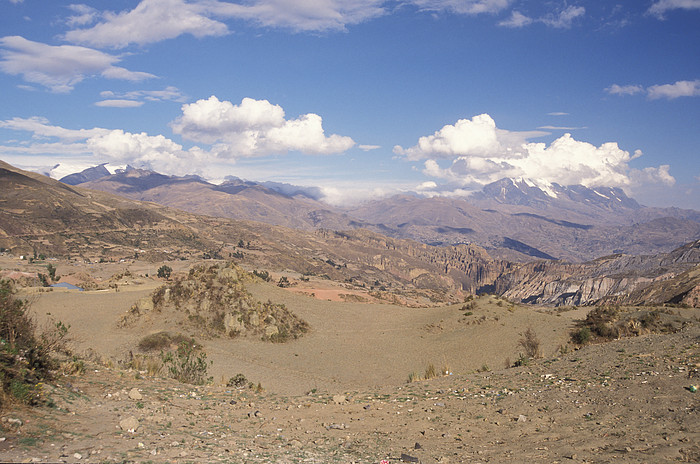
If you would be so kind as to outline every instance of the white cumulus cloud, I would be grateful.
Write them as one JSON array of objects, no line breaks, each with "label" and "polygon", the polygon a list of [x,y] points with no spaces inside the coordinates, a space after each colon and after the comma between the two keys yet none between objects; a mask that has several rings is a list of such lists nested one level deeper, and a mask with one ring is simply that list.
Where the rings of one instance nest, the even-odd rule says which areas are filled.
[{"label": "white cumulus cloud", "polygon": [[481,114],[469,119],[458,120],[454,125],[446,125],[432,135],[420,137],[416,146],[405,149],[398,145],[394,147],[394,153],[405,156],[410,160],[417,160],[425,158],[454,158],[455,156],[466,155],[474,157],[488,157],[498,152],[506,156],[517,156],[513,149],[518,147],[528,138],[547,134],[543,132],[534,131],[528,132],[513,132],[498,129],[494,120],[487,114]]},{"label": "white cumulus cloud", "polygon": [[[656,182],[670,185],[675,181],[669,172],[668,166],[639,170],[629,167],[630,161],[641,156],[641,150],[633,154],[621,149],[616,142],[605,143],[599,146],[576,140],[568,133],[548,144],[528,142],[527,138],[543,133],[531,132],[511,132],[497,128],[495,123],[489,115],[483,114],[444,127],[432,135],[421,137],[416,146],[406,149],[396,146],[395,152],[412,160],[426,159],[422,173],[429,177],[445,180],[449,189],[475,189],[504,177],[521,177],[565,185],[579,184],[591,187],[602,186],[632,188],[642,183]],[[440,160],[449,160],[449,165],[441,166]]]},{"label": "white cumulus cloud", "polygon": [[700,10],[700,0],[659,0],[654,2],[648,10],[648,13],[658,17],[659,19],[663,19],[666,12],[672,10],[678,9],[693,10]]},{"label": "white cumulus cloud", "polygon": [[0,128],[31,133],[34,140],[30,143],[19,142],[13,145],[0,146],[0,155],[10,156],[25,155],[45,155],[47,159],[58,154],[62,155],[61,164],[81,163],[91,165],[107,162],[119,164],[128,164],[169,174],[183,175],[201,172],[215,157],[215,153],[196,147],[186,150],[179,144],[161,135],[152,136],[145,133],[132,133],[121,130],[113,130],[102,128],[83,129],[75,130],[52,125],[45,118],[35,117],[31,118],[16,118],[0,121]]},{"label": "white cumulus cloud", "polygon": [[654,85],[647,89],[647,94],[650,99],[657,99],[662,98],[673,99],[681,97],[687,97],[700,96],[700,80],[696,80],[692,81],[678,81],[673,84]]},{"label": "white cumulus cloud", "polygon": [[191,104],[182,105],[182,115],[170,124],[173,131],[192,141],[215,144],[219,156],[231,158],[263,156],[273,154],[281,154],[291,151],[297,151],[307,154],[331,154],[343,152],[354,146],[355,142],[350,137],[335,135],[325,136],[321,116],[311,113],[293,119],[287,120],[283,109],[278,105],[274,105],[267,101],[244,98],[238,106],[228,101],[220,101],[217,97],[213,96],[208,99],[203,99]]},{"label": "white cumulus cloud", "polygon": [[63,93],[71,91],[74,86],[88,77],[99,75],[106,78],[137,81],[155,77],[151,74],[143,72],[135,72],[114,65],[120,61],[119,57],[81,46],[66,45],[54,46],[42,43],[31,41],[19,36],[7,36],[0,39],[0,58],[0,70],[10,75],[21,75],[25,81],[42,85],[54,92]]}]

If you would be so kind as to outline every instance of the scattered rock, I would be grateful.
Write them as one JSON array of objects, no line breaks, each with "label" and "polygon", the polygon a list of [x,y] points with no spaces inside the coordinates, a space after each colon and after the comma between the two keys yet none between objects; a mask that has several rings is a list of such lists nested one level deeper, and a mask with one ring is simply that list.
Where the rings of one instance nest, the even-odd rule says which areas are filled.
[{"label": "scattered rock", "polygon": [[23,424],[22,420],[17,418],[3,418],[3,422],[7,423],[9,425],[17,427],[21,427]]},{"label": "scattered rock", "polygon": [[521,414],[521,415],[518,416],[517,421],[518,422],[527,422],[527,418],[526,416]]},{"label": "scattered rock", "polygon": [[138,429],[140,424],[138,420],[133,416],[128,417],[119,422],[119,427],[123,430],[131,433],[135,433]]},{"label": "scattered rock", "polygon": [[331,430],[331,429],[342,430],[347,428],[348,427],[344,424],[328,424],[327,426],[326,424],[326,429]]},{"label": "scattered rock", "polygon": [[143,399],[143,397],[141,393],[139,392],[137,388],[132,388],[129,393],[129,398],[133,400],[139,400]]},{"label": "scattered rock", "polygon": [[400,460],[403,462],[409,462],[416,463],[420,463],[420,459],[416,457],[412,456],[402,453],[400,457]]},{"label": "scattered rock", "polygon": [[344,404],[347,402],[347,398],[346,395],[342,395],[340,394],[338,395],[334,395],[332,399],[335,404]]},{"label": "scattered rock", "polygon": [[81,454],[76,452],[75,454],[74,452],[73,458],[77,460],[81,460],[82,459],[82,455]]}]

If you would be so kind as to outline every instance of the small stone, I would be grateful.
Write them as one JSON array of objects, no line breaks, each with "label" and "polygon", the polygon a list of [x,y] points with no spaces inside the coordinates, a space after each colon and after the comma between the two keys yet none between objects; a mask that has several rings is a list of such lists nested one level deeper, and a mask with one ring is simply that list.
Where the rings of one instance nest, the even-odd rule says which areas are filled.
[{"label": "small stone", "polygon": [[143,399],[143,397],[141,393],[139,392],[137,388],[132,388],[129,393],[129,398],[133,400],[139,400]]},{"label": "small stone", "polygon": [[402,453],[400,457],[400,460],[404,462],[407,462],[420,463],[420,459],[416,457],[412,456]]},{"label": "small stone", "polygon": [[527,422],[527,418],[526,416],[521,414],[521,415],[518,416],[517,422]]},{"label": "small stone", "polygon": [[134,434],[139,427],[139,422],[133,415],[127,418],[120,421],[119,426],[123,431],[126,431]]},{"label": "small stone", "polygon": [[145,448],[145,444],[141,442],[139,442],[137,446],[138,446],[139,449],[143,449]]},{"label": "small stone", "polygon": [[73,457],[77,460],[78,460],[82,459],[82,455],[81,454],[76,452],[77,453],[74,453]]},{"label": "small stone", "polygon": [[332,399],[335,404],[344,404],[346,403],[347,399],[346,395],[342,395],[340,394],[338,395],[334,395]]},{"label": "small stone", "polygon": [[303,447],[302,443],[298,440],[294,439],[295,440],[290,441],[289,445],[293,448],[299,449]]},{"label": "small stone", "polygon": [[422,449],[422,445],[421,447],[420,443],[416,442],[414,445],[414,449],[419,450],[417,449]]}]

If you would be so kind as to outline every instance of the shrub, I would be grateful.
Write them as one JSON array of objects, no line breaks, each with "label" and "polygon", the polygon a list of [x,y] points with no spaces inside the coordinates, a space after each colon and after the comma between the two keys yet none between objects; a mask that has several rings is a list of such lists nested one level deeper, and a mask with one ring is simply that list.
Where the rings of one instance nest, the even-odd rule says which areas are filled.
[{"label": "shrub", "polygon": [[272,279],[268,271],[263,270],[263,271],[254,270],[253,273],[255,276],[263,280],[264,281],[268,282]]},{"label": "shrub", "polygon": [[162,353],[161,358],[164,366],[171,377],[183,383],[187,383],[199,385],[212,381],[212,377],[207,378],[206,376],[209,364],[207,362],[206,353],[197,353],[197,346],[193,338],[189,341],[181,342],[175,352]]},{"label": "shrub", "polygon": [[138,346],[139,350],[146,352],[151,351],[161,351],[165,350],[174,344],[178,344],[182,342],[187,342],[188,340],[185,336],[178,334],[173,335],[165,331],[161,331],[144,337],[139,341]]},{"label": "shrub", "polygon": [[157,277],[160,278],[165,278],[167,281],[170,277],[172,272],[172,268],[166,265],[162,265],[157,271]]},{"label": "shrub", "polygon": [[591,339],[592,334],[590,328],[586,327],[579,328],[581,329],[576,330],[571,333],[571,338],[574,343],[581,345],[588,343]]},{"label": "shrub", "polygon": [[[69,327],[60,322],[49,323],[37,336],[35,323],[28,313],[29,307],[27,302],[14,297],[14,291],[9,281],[0,280],[0,388],[3,394],[27,404],[39,404],[42,400],[40,382],[51,377],[51,369],[57,367],[51,353],[64,348]],[[5,399],[0,396],[0,407]]]},{"label": "shrub", "polygon": [[226,385],[229,387],[241,388],[245,387],[248,382],[247,378],[241,373],[237,373],[234,377],[230,378]]},{"label": "shrub", "polygon": [[533,359],[541,357],[540,342],[532,328],[528,327],[519,342],[519,345],[522,346],[525,351],[526,356]]}]

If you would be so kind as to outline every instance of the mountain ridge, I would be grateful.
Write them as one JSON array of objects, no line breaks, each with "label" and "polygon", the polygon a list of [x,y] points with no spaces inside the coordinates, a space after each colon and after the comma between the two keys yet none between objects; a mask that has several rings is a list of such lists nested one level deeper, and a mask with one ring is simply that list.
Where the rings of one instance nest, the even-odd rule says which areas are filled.
[{"label": "mountain ridge", "polygon": [[132,170],[131,174],[120,172],[80,184],[84,187],[111,192],[142,201],[151,201],[187,211],[219,217],[257,221],[304,230],[323,228],[339,230],[365,228],[396,238],[406,238],[432,245],[455,245],[473,243],[483,247],[496,257],[517,261],[545,258],[581,262],[612,253],[645,254],[669,251],[700,236],[700,212],[673,208],[650,208],[640,205],[618,188],[547,185],[526,179],[501,179],[484,187],[482,191],[465,198],[427,197],[405,194],[372,200],[355,207],[335,207],[319,201],[320,190],[272,182],[262,183],[230,177],[218,186],[200,178],[168,176],[144,170]]}]

